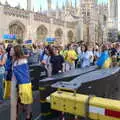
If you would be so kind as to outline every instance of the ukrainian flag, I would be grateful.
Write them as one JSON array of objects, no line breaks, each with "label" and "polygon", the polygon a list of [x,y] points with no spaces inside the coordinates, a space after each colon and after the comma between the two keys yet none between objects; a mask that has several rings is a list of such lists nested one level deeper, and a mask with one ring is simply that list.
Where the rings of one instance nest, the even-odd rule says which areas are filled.
[{"label": "ukrainian flag", "polygon": [[9,99],[10,97],[11,89],[11,85],[12,71],[12,58],[9,57],[6,62],[5,69],[6,69],[5,78],[5,82],[4,95],[4,99]]},{"label": "ukrainian flag", "polygon": [[27,60],[26,59],[22,59],[18,61],[18,64],[17,62],[14,64],[13,71],[15,77],[17,81],[18,88],[18,92],[20,100],[22,104],[32,104],[33,100],[32,91],[32,85],[30,79],[29,72],[29,68],[27,62]]},{"label": "ukrainian flag", "polygon": [[11,94],[11,80],[5,80],[5,84],[4,93],[4,99],[9,99]]},{"label": "ukrainian flag", "polygon": [[97,66],[101,68],[109,68],[111,65],[112,61],[109,55],[108,51],[104,51],[101,55],[97,62]]}]

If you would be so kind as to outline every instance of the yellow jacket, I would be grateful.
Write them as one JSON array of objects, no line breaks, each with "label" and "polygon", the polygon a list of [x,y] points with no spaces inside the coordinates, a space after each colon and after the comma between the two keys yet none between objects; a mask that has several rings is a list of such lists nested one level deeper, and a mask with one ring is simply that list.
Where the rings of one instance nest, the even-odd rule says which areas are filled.
[{"label": "yellow jacket", "polygon": [[77,53],[73,50],[68,50],[66,54],[66,61],[70,63],[71,64],[73,64],[77,58]]},{"label": "yellow jacket", "polygon": [[65,59],[67,52],[67,50],[61,50],[60,52],[60,56],[61,54],[64,58]]}]

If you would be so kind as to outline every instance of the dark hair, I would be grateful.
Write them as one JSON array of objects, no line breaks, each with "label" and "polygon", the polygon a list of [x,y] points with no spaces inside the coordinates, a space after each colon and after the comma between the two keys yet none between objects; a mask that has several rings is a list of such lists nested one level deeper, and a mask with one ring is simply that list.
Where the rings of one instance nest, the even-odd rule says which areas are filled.
[{"label": "dark hair", "polygon": [[14,45],[14,51],[16,60],[23,58],[24,58],[24,53],[23,49],[20,45],[16,45],[15,47]]},{"label": "dark hair", "polygon": [[11,49],[13,46],[12,44],[8,44],[7,48],[6,49],[7,54],[8,52],[8,57],[10,57],[10,53]]},{"label": "dark hair", "polygon": [[85,47],[85,51],[84,52],[88,51],[87,50],[87,47],[84,43],[83,45],[82,43],[81,48],[84,47]]},{"label": "dark hair", "polygon": [[46,48],[48,51],[50,56],[52,56],[54,54],[53,50],[53,46],[52,48],[49,44]]},{"label": "dark hair", "polygon": [[68,44],[67,47],[68,51],[69,49],[71,45],[72,44]]},{"label": "dark hair", "polygon": [[[54,47],[55,52],[57,49],[59,55],[60,53],[60,48],[56,47]],[[55,56],[55,53],[54,54]]]},{"label": "dark hair", "polygon": [[34,43],[32,46],[35,50],[37,47]]}]

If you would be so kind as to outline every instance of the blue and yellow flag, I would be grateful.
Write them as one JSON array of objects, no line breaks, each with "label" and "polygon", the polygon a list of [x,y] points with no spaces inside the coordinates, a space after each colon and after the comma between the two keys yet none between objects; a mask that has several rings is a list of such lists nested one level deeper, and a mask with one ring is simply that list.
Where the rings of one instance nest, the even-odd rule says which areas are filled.
[{"label": "blue and yellow flag", "polygon": [[5,74],[5,82],[4,95],[4,99],[9,99],[10,97],[11,89],[11,85],[12,71],[12,58],[10,57],[8,57],[6,62],[5,69],[6,73]]},{"label": "blue and yellow flag", "polygon": [[97,66],[101,68],[109,68],[111,65],[112,61],[109,55],[108,51],[104,51],[101,55],[97,62]]},{"label": "blue and yellow flag", "polygon": [[18,87],[20,100],[22,104],[31,104],[33,102],[32,89],[32,85],[30,79],[29,72],[29,68],[27,62],[27,60],[25,59],[21,59],[21,60],[15,63],[13,69],[14,76],[16,77]]}]

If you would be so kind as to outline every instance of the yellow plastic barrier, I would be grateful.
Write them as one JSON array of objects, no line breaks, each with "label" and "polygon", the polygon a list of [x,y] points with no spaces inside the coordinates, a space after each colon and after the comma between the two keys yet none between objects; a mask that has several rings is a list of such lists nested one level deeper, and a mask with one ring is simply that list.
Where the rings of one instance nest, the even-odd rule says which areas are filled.
[{"label": "yellow plastic barrier", "polygon": [[93,96],[82,95],[80,94],[75,94],[68,92],[61,91],[57,91],[57,92],[51,94],[50,99],[51,107],[53,110],[57,110],[63,112],[72,114],[78,116],[89,118],[93,120],[120,120],[120,101],[113,100],[101,98]]}]

